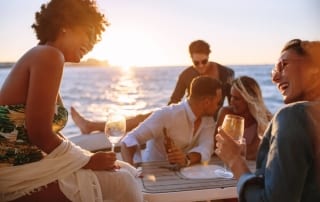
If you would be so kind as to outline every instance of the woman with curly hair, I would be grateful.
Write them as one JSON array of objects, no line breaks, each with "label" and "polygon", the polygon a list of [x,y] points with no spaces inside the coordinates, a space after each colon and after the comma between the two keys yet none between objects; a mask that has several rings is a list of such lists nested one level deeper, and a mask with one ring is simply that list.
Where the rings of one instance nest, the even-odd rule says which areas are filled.
[{"label": "woman with curly hair", "polygon": [[237,78],[232,82],[231,89],[231,98],[229,106],[223,107],[219,110],[217,122],[216,133],[218,127],[222,125],[223,120],[226,114],[232,114],[242,116],[245,120],[245,124],[244,137],[246,141],[247,148],[246,157],[249,160],[255,160],[259,145],[264,132],[268,124],[272,117],[272,115],[269,111],[265,105],[260,88],[258,84],[253,78],[246,76],[242,76]]},{"label": "woman with curly hair", "polygon": [[99,12],[94,0],[51,0],[50,2],[41,6],[41,10],[35,14],[36,21],[32,26],[35,30],[39,44],[29,50],[15,63],[5,81],[0,92],[0,201],[101,201],[105,200],[124,201],[142,201],[140,189],[133,175],[127,169],[121,169],[114,173],[114,169],[119,169],[119,164],[126,166],[126,164],[116,161],[116,155],[112,152],[91,153],[76,146],[61,135],[59,131],[66,125],[68,115],[67,111],[63,106],[59,90],[65,62],[79,62],[82,57],[91,50],[100,39],[102,33],[108,24],[103,14]]}]

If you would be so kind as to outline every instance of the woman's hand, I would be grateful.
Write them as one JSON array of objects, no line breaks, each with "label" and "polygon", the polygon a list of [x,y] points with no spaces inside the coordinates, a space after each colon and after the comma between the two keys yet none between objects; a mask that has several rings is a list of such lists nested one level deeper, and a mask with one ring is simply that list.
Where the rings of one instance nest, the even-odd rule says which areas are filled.
[{"label": "woman's hand", "polygon": [[83,167],[84,169],[101,170],[111,170],[116,169],[116,166],[114,164],[116,160],[116,154],[113,152],[98,152],[94,154],[93,154],[90,159],[88,163]]},{"label": "woman's hand", "polygon": [[234,174],[235,178],[239,179],[242,174],[246,173],[250,173],[250,171],[247,165],[245,160],[241,155],[241,146],[221,129],[219,126],[218,131],[218,132],[216,136],[216,148],[215,152],[221,160],[223,160],[228,166]]},{"label": "woman's hand", "polygon": [[241,157],[241,148],[239,144],[228,135],[225,133],[221,127],[219,127],[218,130],[218,132],[216,136],[216,148],[215,152],[219,158],[225,162],[229,167],[231,167],[233,163],[237,158]]}]

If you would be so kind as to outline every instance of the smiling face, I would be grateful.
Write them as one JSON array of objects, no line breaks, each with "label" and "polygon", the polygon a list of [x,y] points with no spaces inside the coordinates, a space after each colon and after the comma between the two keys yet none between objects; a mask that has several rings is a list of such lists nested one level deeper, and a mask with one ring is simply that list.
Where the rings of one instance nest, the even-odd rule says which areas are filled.
[{"label": "smiling face", "polygon": [[58,48],[63,52],[66,62],[80,62],[81,58],[86,54],[92,49],[95,42],[93,29],[83,26],[77,26],[73,28],[66,29],[62,32],[59,38],[60,38],[60,44]]},{"label": "smiling face", "polygon": [[277,87],[281,94],[282,94],[284,103],[290,103],[298,101],[308,100],[309,94],[308,95],[309,90],[312,85],[312,79],[315,75],[311,75],[310,69],[308,66],[308,62],[306,58],[297,54],[294,50],[290,49],[289,50],[283,51],[280,57],[278,62],[272,72],[272,81]]}]

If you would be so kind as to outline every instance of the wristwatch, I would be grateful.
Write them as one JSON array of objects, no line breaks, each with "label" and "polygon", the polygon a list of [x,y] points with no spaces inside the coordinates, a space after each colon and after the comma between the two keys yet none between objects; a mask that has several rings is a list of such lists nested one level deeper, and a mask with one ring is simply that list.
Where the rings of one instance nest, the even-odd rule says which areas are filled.
[{"label": "wristwatch", "polygon": [[191,162],[191,161],[188,155],[186,155],[185,159],[185,163],[186,167],[190,166]]}]

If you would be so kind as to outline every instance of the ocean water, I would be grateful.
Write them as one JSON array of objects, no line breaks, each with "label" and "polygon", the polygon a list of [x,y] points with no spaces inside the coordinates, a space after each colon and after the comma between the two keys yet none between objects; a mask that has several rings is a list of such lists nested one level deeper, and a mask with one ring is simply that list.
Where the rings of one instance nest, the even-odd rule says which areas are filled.
[{"label": "ocean water", "polygon": [[[60,91],[65,105],[69,109],[72,105],[82,114],[89,119],[103,121],[105,120],[108,113],[118,111],[126,116],[130,116],[151,111],[166,105],[173,90],[179,74],[185,67],[141,67],[125,69],[113,68],[89,67],[66,67],[64,73]],[[247,75],[256,79],[260,86],[267,106],[271,112],[275,112],[278,108],[282,106],[282,99],[280,94],[271,81],[270,76],[272,65],[234,65],[229,67],[234,68],[236,76]],[[75,125],[69,115],[69,120],[63,132],[66,136],[72,136],[80,134],[79,130]],[[9,68],[0,68],[0,85],[2,85],[3,81],[10,70]]]}]

